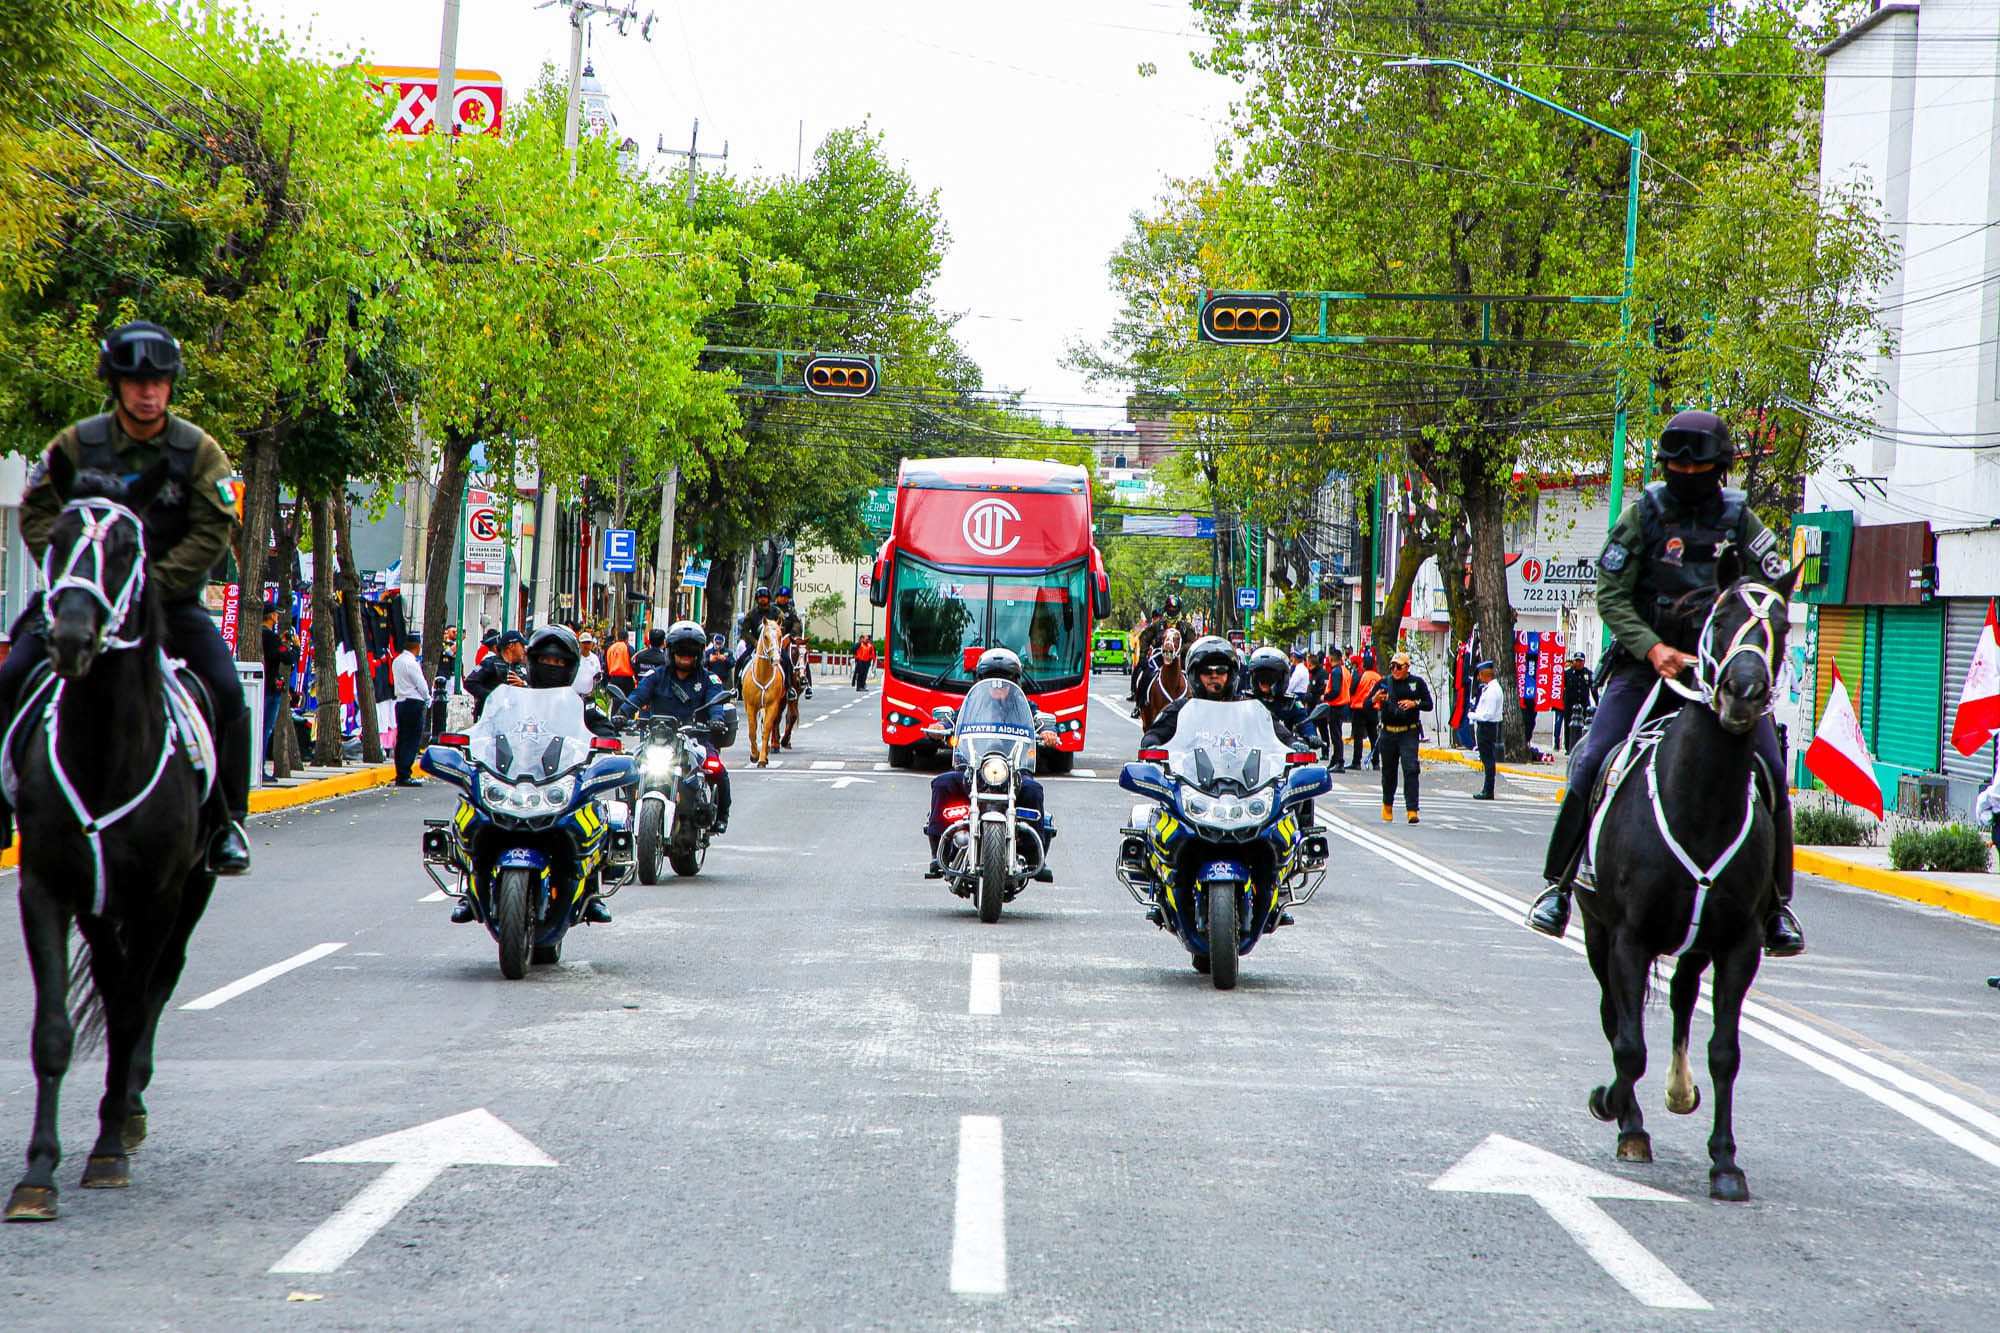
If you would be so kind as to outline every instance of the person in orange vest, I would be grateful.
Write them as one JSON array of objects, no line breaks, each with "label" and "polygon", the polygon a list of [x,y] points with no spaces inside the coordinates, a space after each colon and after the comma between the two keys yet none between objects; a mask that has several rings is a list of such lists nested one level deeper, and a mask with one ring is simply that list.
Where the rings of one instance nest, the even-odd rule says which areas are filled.
[{"label": "person in orange vest", "polygon": [[1321,729],[1321,738],[1327,750],[1331,771],[1344,773],[1346,766],[1342,726],[1353,702],[1355,675],[1337,646],[1325,658],[1327,678],[1323,700],[1329,707]]},{"label": "person in orange vest", "polygon": [[1379,756],[1373,752],[1377,740],[1375,708],[1373,694],[1381,679],[1371,654],[1363,654],[1358,658],[1359,672],[1351,696],[1350,720],[1353,731],[1353,753],[1350,767],[1359,770],[1362,766],[1362,751],[1365,739],[1370,750],[1370,768],[1380,768]]},{"label": "person in orange vest", "polygon": [[872,639],[867,637],[863,637],[857,640],[853,652],[853,665],[854,669],[853,682],[855,691],[865,691],[867,687],[867,678],[870,667],[876,656],[876,652]]},{"label": "person in orange vest", "polygon": [[631,649],[625,635],[619,633],[613,636],[604,654],[604,667],[607,680],[625,694],[630,694],[636,685]]}]

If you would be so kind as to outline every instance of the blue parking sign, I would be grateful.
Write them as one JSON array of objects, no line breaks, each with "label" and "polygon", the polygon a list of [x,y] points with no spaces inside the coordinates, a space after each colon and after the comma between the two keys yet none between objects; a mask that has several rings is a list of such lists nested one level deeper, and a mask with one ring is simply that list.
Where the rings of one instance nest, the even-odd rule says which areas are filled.
[{"label": "blue parking sign", "polygon": [[602,568],[607,573],[636,573],[636,530],[622,529],[610,529],[605,531],[602,552]]}]

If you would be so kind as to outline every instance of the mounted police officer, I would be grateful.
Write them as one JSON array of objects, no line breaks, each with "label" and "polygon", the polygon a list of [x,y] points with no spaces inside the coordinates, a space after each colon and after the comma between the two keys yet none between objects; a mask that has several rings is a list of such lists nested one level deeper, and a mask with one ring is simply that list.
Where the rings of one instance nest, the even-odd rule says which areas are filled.
[{"label": "mounted police officer", "polygon": [[1141,716],[1148,689],[1160,668],[1156,656],[1166,629],[1172,625],[1180,628],[1184,640],[1187,632],[1180,624],[1183,604],[1177,595],[1168,595],[1161,608],[1138,631],[1133,647],[1134,666],[1131,681],[1132,717]]},{"label": "mounted police officer", "polygon": [[[780,589],[784,601],[774,606],[771,589],[760,585],[753,596],[753,605],[739,620],[737,626],[738,647],[734,663],[738,684],[754,650],[765,621],[775,621],[783,634],[795,637],[802,635],[802,627],[797,616],[790,608],[791,591],[788,585]],[[786,684],[788,697],[797,693],[797,685],[791,663],[781,655],[780,662]]]},{"label": "mounted police officer", "polygon": [[[1721,551],[1733,545],[1772,579],[1783,575],[1788,565],[1775,537],[1750,510],[1744,492],[1721,484],[1734,453],[1727,426],[1715,413],[1684,410],[1668,422],[1656,451],[1664,475],[1619,517],[1602,553],[1596,587],[1597,611],[1616,639],[1591,727],[1571,757],[1567,791],[1549,844],[1544,873],[1548,886],[1530,909],[1526,923],[1545,934],[1561,937],[1569,922],[1571,884],[1588,834],[1594,789],[1604,761],[1630,734],[1657,677],[1675,678],[1694,665],[1701,620],[1680,610],[1687,595],[1714,590]],[[1781,747],[1768,713],[1756,725],[1756,750],[1772,803],[1777,836],[1776,889],[1778,904],[1765,923],[1765,951],[1774,957],[1793,956],[1804,950],[1803,932],[1789,907],[1793,886],[1791,813]],[[1671,709],[1681,697],[1661,691]]]},{"label": "mounted police officer", "polygon": [[[732,695],[701,663],[706,648],[703,627],[689,619],[675,622],[665,633],[666,667],[647,674],[617,712],[621,720],[643,711],[674,719],[682,725],[705,721],[713,727],[721,721],[720,711]],[[719,836],[726,831],[731,803],[731,789],[727,771],[718,766],[715,771],[716,820],[710,835]],[[699,737],[707,759],[719,760],[719,750],[712,737]]]},{"label": "mounted police officer", "polygon": [[[202,601],[211,570],[232,545],[239,523],[229,461],[221,446],[201,428],[170,412],[172,393],[183,368],[180,344],[164,327],[137,320],[112,329],[100,343],[98,374],[107,384],[113,410],[78,421],[58,434],[31,474],[21,505],[21,532],[32,556],[39,562],[64,503],[49,480],[47,458],[59,449],[81,471],[96,471],[131,481],[164,459],[169,480],[143,516],[149,583],[160,592],[166,623],[166,651],[185,662],[207,688],[220,767],[208,815],[215,829],[207,853],[208,870],[219,875],[242,875],[250,869],[250,851],[243,824],[248,805],[250,731],[245,701],[234,658]],[[10,718],[23,681],[46,656],[41,600],[37,597],[13,628],[11,653],[0,670],[0,724]],[[0,805],[0,843],[11,837],[11,811]],[[246,583],[261,582],[261,575],[246,572]]]}]

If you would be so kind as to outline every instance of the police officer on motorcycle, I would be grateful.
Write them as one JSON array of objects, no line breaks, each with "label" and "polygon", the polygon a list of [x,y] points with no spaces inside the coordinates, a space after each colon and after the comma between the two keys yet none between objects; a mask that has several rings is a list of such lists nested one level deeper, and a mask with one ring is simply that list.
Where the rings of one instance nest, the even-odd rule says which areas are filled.
[{"label": "police officer on motorcycle", "polygon": [[[689,619],[675,622],[664,634],[668,666],[647,675],[617,711],[621,719],[645,712],[672,718],[681,725],[705,721],[713,728],[719,720],[719,711],[732,695],[700,662],[706,646],[702,627]],[[716,820],[710,836],[719,836],[726,831],[731,803],[730,777],[720,765],[718,747],[711,736],[698,737],[707,759],[718,760],[715,770]]]},{"label": "police officer on motorcycle", "polygon": [[[969,802],[970,792],[967,776],[954,765],[932,780],[930,814],[925,829],[932,853],[926,879],[942,878],[944,874],[938,853],[940,839],[949,825],[943,811],[951,804]],[[974,685],[983,680],[1006,679],[1019,686],[1023,680],[1023,668],[1019,655],[1006,648],[985,649],[975,664],[973,672]],[[1052,843],[1057,831],[1046,806],[1044,788],[1033,774],[1020,774],[1017,810],[1039,812],[1039,828],[1045,847]],[[1053,882],[1054,874],[1046,859],[1034,878],[1041,882]],[[1053,732],[1043,732],[1039,738],[1042,744],[1053,747],[1058,741]]]},{"label": "police officer on motorcycle", "polygon": [[[1197,640],[1188,650],[1187,661],[1189,692],[1169,705],[1142,739],[1140,749],[1164,749],[1176,734],[1179,714],[1188,703],[1195,701],[1229,702],[1238,699],[1237,679],[1239,660],[1235,647],[1219,636],[1209,635]],[[1274,727],[1281,741],[1294,748],[1303,748],[1303,741],[1274,716]]]},{"label": "police officer on motorcycle", "polygon": [[[1596,607],[1617,640],[1590,728],[1570,759],[1567,791],[1550,840],[1544,871],[1547,887],[1528,912],[1527,925],[1559,938],[1569,923],[1572,880],[1588,834],[1595,785],[1604,762],[1632,731],[1656,677],[1674,678],[1693,666],[1701,623],[1677,610],[1686,596],[1715,589],[1718,559],[1732,544],[1770,578],[1782,577],[1788,565],[1775,537],[1749,508],[1744,492],[1721,484],[1734,453],[1726,423],[1712,412],[1684,410],[1667,423],[1656,451],[1664,476],[1621,514],[1602,553],[1596,588]],[[1765,952],[1777,958],[1803,952],[1803,933],[1789,906],[1793,892],[1792,821],[1781,747],[1769,714],[1758,719],[1755,749],[1773,809],[1777,840],[1776,907],[1765,922]],[[1668,710],[1679,706],[1681,696],[1662,689],[1661,698]]]},{"label": "police officer on motorcycle", "polygon": [[1317,749],[1317,735],[1303,704],[1287,694],[1286,685],[1292,668],[1285,654],[1268,644],[1253,651],[1245,664],[1244,674],[1247,683],[1241,697],[1259,702],[1268,710],[1275,726],[1282,735],[1288,733],[1304,740],[1309,747]]},{"label": "police officer on motorcycle", "polygon": [[[201,601],[210,571],[229,548],[239,525],[229,460],[219,444],[202,429],[169,410],[183,364],[180,344],[164,327],[137,320],[112,329],[99,344],[98,373],[111,397],[111,411],[78,421],[58,434],[31,473],[20,507],[21,533],[33,558],[40,561],[64,502],[50,481],[47,459],[60,450],[79,471],[96,471],[131,481],[164,460],[169,479],[143,517],[147,579],[163,596],[167,653],[184,661],[202,681],[209,697],[219,766],[207,818],[214,830],[207,851],[207,868],[216,875],[243,875],[250,869],[251,855],[244,827],[248,807],[250,724],[235,660]],[[23,683],[46,655],[41,600],[38,596],[12,629],[10,654],[0,672],[0,731],[10,720]],[[12,837],[12,811],[0,803],[0,846]]]}]

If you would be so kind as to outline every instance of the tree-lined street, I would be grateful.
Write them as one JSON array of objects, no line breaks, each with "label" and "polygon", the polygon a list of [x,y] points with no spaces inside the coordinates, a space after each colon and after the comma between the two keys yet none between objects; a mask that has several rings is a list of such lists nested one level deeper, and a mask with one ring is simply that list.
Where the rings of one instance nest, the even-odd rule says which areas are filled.
[{"label": "tree-lined street", "polygon": [[[151,1137],[125,1194],[71,1189],[94,1112],[98,1061],[81,1059],[69,1085],[63,1222],[0,1234],[0,1282],[14,1327],[266,1325],[288,1316],[339,1328],[541,1323],[867,1326],[1621,1325],[1676,1290],[1649,1284],[1641,1250],[1727,1325],[1978,1327],[2000,1291],[2000,1263],[1981,1245],[2000,1168],[2000,1057],[1989,1042],[1992,930],[1815,881],[1800,894],[1816,947],[1805,959],[1767,964],[1754,993],[1737,1122],[1754,1202],[1738,1208],[1706,1199],[1706,1110],[1680,1120],[1659,1107],[1666,1011],[1649,1010],[1653,1063],[1643,1087],[1658,1163],[1619,1165],[1583,1094],[1610,1071],[1582,958],[1519,926],[1552,806],[1538,784],[1511,783],[1494,806],[1470,803],[1473,773],[1443,765],[1428,774],[1423,825],[1379,824],[1374,774],[1346,774],[1320,808],[1338,836],[1327,888],[1245,961],[1239,990],[1218,994],[1110,877],[1111,834],[1131,805],[1113,779],[1136,727],[1100,702],[1077,775],[1051,780],[1057,883],[1031,886],[991,928],[922,872],[925,774],[885,771],[873,735],[877,698],[823,688],[782,768],[737,773],[737,817],[698,878],[618,894],[615,923],[573,936],[563,965],[505,983],[482,930],[450,925],[415,863],[419,816],[448,810],[443,789],[369,794],[266,818],[254,827],[259,876],[225,888],[198,935],[179,1005],[312,949],[339,946],[207,1009],[174,1009],[163,1022]],[[343,1210],[397,1171],[420,1185],[330,1271],[274,1271]],[[33,1097],[22,1051],[0,1058],[0,1114],[19,1122]],[[28,990],[18,955],[0,960],[0,1027],[24,1028]],[[483,1110],[398,1150],[353,1145]],[[1525,1160],[1550,1200],[1507,1191]]]}]

